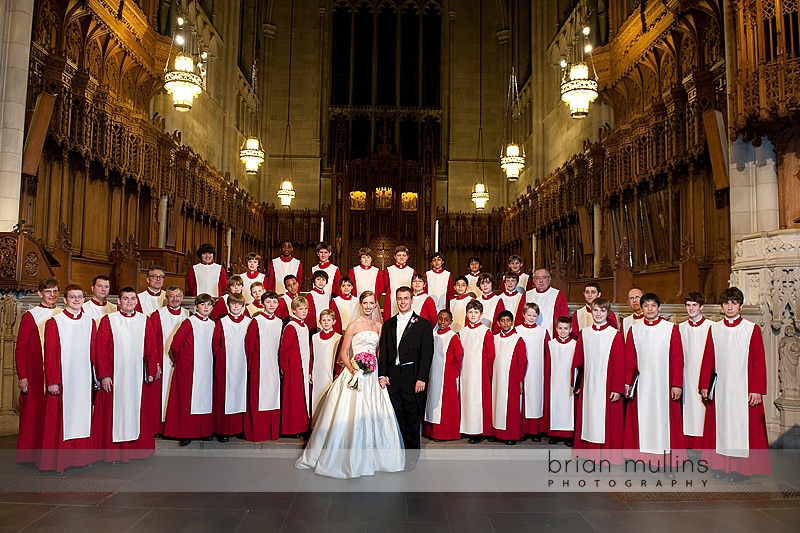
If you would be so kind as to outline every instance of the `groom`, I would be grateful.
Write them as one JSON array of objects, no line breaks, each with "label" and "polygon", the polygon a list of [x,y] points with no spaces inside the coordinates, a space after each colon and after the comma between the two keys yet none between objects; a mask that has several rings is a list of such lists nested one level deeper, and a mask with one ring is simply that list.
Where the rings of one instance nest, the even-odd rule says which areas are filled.
[{"label": "groom", "polygon": [[390,397],[403,438],[406,451],[406,471],[413,470],[419,458],[420,440],[420,417],[424,410],[427,383],[433,356],[433,336],[431,323],[411,310],[413,293],[409,287],[403,286],[397,289],[395,295],[399,313],[384,323],[380,341],[378,364],[379,380],[381,387],[388,387]]}]

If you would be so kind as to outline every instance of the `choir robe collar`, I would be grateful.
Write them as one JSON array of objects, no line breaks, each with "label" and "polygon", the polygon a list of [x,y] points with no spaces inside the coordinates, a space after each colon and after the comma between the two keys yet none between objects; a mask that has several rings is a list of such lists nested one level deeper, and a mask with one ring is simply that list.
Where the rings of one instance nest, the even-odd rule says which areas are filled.
[{"label": "choir robe collar", "polygon": [[41,303],[37,306],[46,309],[52,309],[50,310],[56,309],[56,306],[49,306],[42,303]]},{"label": "choir robe collar", "polygon": [[502,338],[507,338],[517,333],[516,328],[512,327],[510,330],[506,331],[501,331],[498,335]]},{"label": "choir robe collar", "polygon": [[[264,309],[264,305],[259,302],[255,300],[250,304],[259,309]],[[244,316],[243,313],[242,316]]]},{"label": "choir robe collar", "polygon": [[295,316],[293,316],[292,318],[291,316],[291,321],[295,322],[297,325],[304,328],[307,327],[305,323],[305,321],[299,319]]},{"label": "choir robe collar", "polygon": [[488,294],[490,295],[483,294],[481,295],[481,299],[485,301],[491,300],[492,299],[496,297],[497,295],[493,293]]},{"label": "choir robe collar", "polygon": [[399,269],[403,269],[408,268],[408,266],[407,264],[403,264],[395,263],[395,265],[394,266]]},{"label": "choir robe collar", "polygon": [[329,340],[333,337],[336,332],[332,329],[331,330],[326,332],[324,330],[319,332],[319,336],[321,340],[325,341]]},{"label": "choir robe collar", "polygon": [[482,325],[484,324],[480,321],[474,324],[467,322],[465,325],[466,328],[471,329],[476,329]]},{"label": "choir robe collar", "polygon": [[177,316],[181,314],[183,310],[182,307],[173,308],[169,306],[166,306],[166,308],[171,315]]},{"label": "choir robe collar", "polygon": [[313,287],[311,291],[312,292],[314,292],[320,295],[324,295],[326,294],[324,290],[325,289],[320,289],[316,287]]},{"label": "choir robe collar", "polygon": [[368,266],[370,267],[365,267],[365,266],[361,264],[357,265],[363,270],[369,270],[373,268],[373,265]]},{"label": "choir robe collar", "polygon": [[440,274],[445,271],[443,267],[438,269],[435,268],[431,268],[431,271],[436,274]]},{"label": "choir robe collar", "polygon": [[263,312],[258,315],[258,316],[262,317],[267,320],[275,320],[276,318],[277,317],[273,314],[269,315],[268,316],[266,312]]},{"label": "choir robe collar", "polygon": [[569,342],[573,340],[571,337],[567,337],[567,338],[562,340],[559,336],[555,335],[557,336],[552,337],[560,344],[565,345],[569,343]]},{"label": "choir robe collar", "polygon": [[638,313],[633,313],[631,316],[632,319],[635,320],[639,321],[644,320],[644,314],[642,313],[636,314]]},{"label": "choir robe collar", "polygon": [[659,324],[663,319],[663,317],[659,316],[657,316],[655,320],[653,320],[643,319],[643,323],[647,326],[654,326]]},{"label": "choir robe collar", "polygon": [[504,290],[503,293],[505,296],[512,297],[519,295],[520,293],[516,291],[509,292]]},{"label": "choir robe collar", "polygon": [[107,300],[105,303],[101,303],[94,298],[92,298],[88,301],[91,303],[99,307],[103,307],[108,304]]},{"label": "choir robe collar", "polygon": [[443,329],[438,329],[437,332],[440,335],[442,335],[450,331],[451,331],[451,329],[449,325],[448,327],[447,327]]},{"label": "choir robe collar", "polygon": [[77,314],[73,314],[73,312],[68,308],[64,308],[63,312],[64,312],[67,317],[73,320],[78,320],[82,317],[83,313],[83,309],[79,310]]},{"label": "choir robe collar", "polygon": [[330,265],[331,267],[331,263],[330,261],[326,261],[324,262],[317,262],[319,263],[315,266],[318,268],[322,270],[327,269]]},{"label": "choir robe collar", "polygon": [[471,276],[476,278],[480,276],[481,274],[481,272],[479,271],[475,273],[472,273],[471,271],[466,274],[469,276]]},{"label": "choir robe collar", "polygon": [[704,323],[706,319],[702,314],[697,322],[693,322],[690,318],[688,321],[689,326],[692,327],[698,327]]},{"label": "choir robe collar", "polygon": [[149,287],[147,287],[146,290],[148,294],[154,297],[157,297],[161,295],[162,294],[162,290],[160,289],[156,292],[155,292]]},{"label": "choir robe collar", "polygon": [[528,329],[533,329],[537,328],[537,324],[528,325],[527,323],[524,323],[520,325]]},{"label": "choir robe collar", "polygon": [[248,279],[257,279],[261,273],[257,270],[253,271],[248,270],[245,274]]},{"label": "choir robe collar", "polygon": [[292,301],[298,294],[296,293],[294,294],[287,292],[284,294],[289,297]]},{"label": "choir robe collar", "polygon": [[548,289],[542,290],[537,289],[539,288],[534,288],[535,292],[541,294],[543,294],[549,291],[551,287],[546,288]]},{"label": "choir robe collar", "polygon": [[137,313],[135,310],[130,313],[127,313],[121,310],[117,311],[124,317],[129,318],[133,318]]},{"label": "choir robe collar", "polygon": [[610,325],[608,321],[603,324],[604,325],[598,326],[596,324],[592,324],[592,329],[596,331],[602,331],[609,327],[610,327]]},{"label": "choir robe collar", "polygon": [[592,313],[592,310],[590,305],[585,305],[584,309],[585,311],[586,312],[590,314]]},{"label": "choir robe collar", "polygon": [[424,291],[417,293],[413,293],[413,296],[416,297],[421,297],[426,295],[428,293],[426,293]]},{"label": "choir robe collar", "polygon": [[286,263],[288,263],[294,260],[294,258],[292,255],[286,256],[281,255],[277,257],[283,262]]},{"label": "choir robe collar", "polygon": [[231,315],[233,314],[228,313],[228,317],[235,323],[240,323],[244,320],[245,316],[243,312],[237,316]]},{"label": "choir robe collar", "polygon": [[352,299],[353,299],[353,297],[352,293],[348,295],[340,294],[339,296],[342,300],[349,301]]},{"label": "choir robe collar", "polygon": [[743,320],[743,316],[739,315],[732,321],[726,318],[723,318],[723,321],[726,327],[735,327],[739,325]]},{"label": "choir robe collar", "polygon": [[465,293],[465,294],[455,296],[455,299],[458,300],[462,300],[466,298],[470,297],[469,293]]},{"label": "choir robe collar", "polygon": [[196,312],[195,311],[194,315],[196,318],[204,322],[210,320],[209,317],[205,317],[200,314]]}]

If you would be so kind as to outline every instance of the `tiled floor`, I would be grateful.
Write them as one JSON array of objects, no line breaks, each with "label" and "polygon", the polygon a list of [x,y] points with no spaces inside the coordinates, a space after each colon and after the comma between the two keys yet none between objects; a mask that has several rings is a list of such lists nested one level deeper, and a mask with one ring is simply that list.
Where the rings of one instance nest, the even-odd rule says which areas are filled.
[{"label": "tiled floor", "polygon": [[[638,502],[607,492],[590,493],[536,492],[523,493],[485,492],[444,493],[440,492],[371,493],[341,492],[333,479],[331,492],[118,492],[110,494],[23,494],[0,491],[0,531],[84,531],[245,532],[251,531],[326,532],[394,532],[433,533],[437,532],[590,531],[621,533],[705,531],[737,532],[764,531],[771,533],[800,530],[800,497],[731,501],[650,501]],[[76,480],[118,480],[122,483],[132,481],[165,464],[162,457],[115,467],[100,464],[92,470],[72,470],[69,477]],[[3,455],[2,478],[7,481],[10,476],[51,476],[29,467],[10,464],[11,453]],[[780,469],[789,473],[785,483],[790,483],[798,468],[790,462]],[[0,448],[7,452],[13,447],[13,438],[1,437]]]}]

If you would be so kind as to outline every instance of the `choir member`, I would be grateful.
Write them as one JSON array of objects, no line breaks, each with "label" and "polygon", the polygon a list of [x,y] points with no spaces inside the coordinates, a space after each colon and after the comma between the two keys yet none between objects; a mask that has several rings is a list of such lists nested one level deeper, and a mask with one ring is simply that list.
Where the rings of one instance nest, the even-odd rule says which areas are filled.
[{"label": "choir member", "polygon": [[707,402],[703,439],[703,455],[717,479],[727,478],[729,482],[741,482],[756,474],[769,474],[771,470],[764,409],[762,397],[767,391],[765,352],[761,330],[758,325],[743,318],[739,313],[745,297],[738,287],[731,287],[722,291],[719,298],[724,316],[723,320],[711,325],[702,362],[699,381],[701,395]]},{"label": "choir member", "polygon": [[285,278],[290,275],[294,276],[298,282],[303,279],[303,269],[302,264],[299,259],[293,257],[293,243],[289,240],[284,240],[280,244],[281,255],[275,258],[270,262],[266,288],[267,290],[274,291],[281,295],[288,291],[284,283]]},{"label": "choir member", "polygon": [[349,324],[359,316],[360,308],[358,300],[353,294],[354,285],[351,279],[347,276],[340,278],[338,295],[332,298],[330,308],[334,313],[335,319],[334,330],[338,333],[342,334],[346,329]]},{"label": "choir member", "polygon": [[246,440],[257,442],[268,440],[278,440],[280,433],[280,373],[278,363],[278,356],[283,324],[275,314],[280,297],[275,291],[267,291],[262,296],[264,311],[250,322],[245,340],[249,378],[248,385],[247,408],[244,419],[244,431]]},{"label": "choir member", "polygon": [[[597,282],[593,282],[586,283],[583,293],[586,305],[576,310],[572,317],[573,322],[572,324],[573,336],[577,339],[580,331],[584,328],[590,327],[594,322],[592,302],[602,297],[600,286]],[[609,309],[609,315],[607,321],[610,326],[616,329],[619,326],[614,311]]]},{"label": "choir member", "polygon": [[551,287],[551,275],[547,269],[536,269],[533,274],[533,282],[534,288],[526,292],[524,301],[536,303],[540,309],[540,313],[536,323],[546,328],[552,338],[554,329],[555,323],[560,316],[570,316],[570,314],[565,294],[561,291],[555,288]]},{"label": "choir member", "polygon": [[[483,307],[479,300],[470,300],[466,305],[466,314],[467,324],[458,334],[464,350],[460,383],[461,424],[460,432],[470,437],[469,444],[476,444],[482,442],[484,438],[493,435],[492,420],[492,390],[491,380],[495,354],[495,345],[492,333],[481,321]],[[466,289],[466,280],[461,279]]]},{"label": "choir member", "polygon": [[47,320],[45,324],[44,345],[45,378],[47,386],[41,453],[37,465],[40,470],[53,470],[61,474],[67,467],[85,466],[96,461],[91,432],[93,376],[92,369],[95,342],[95,325],[93,319],[81,309],[85,299],[83,291],[79,285],[68,285],[63,293],[66,305],[64,311]]},{"label": "choir member", "polygon": [[245,337],[252,319],[244,314],[245,300],[242,295],[230,295],[228,299],[229,313],[216,322],[212,340],[212,350],[214,357],[214,382],[213,391],[214,433],[219,442],[228,442],[230,436],[244,436],[244,416],[247,398],[247,361],[245,351]]},{"label": "choir member", "polygon": [[582,330],[578,336],[573,363],[573,369],[578,369],[581,376],[575,386],[575,450],[581,449],[581,456],[596,460],[608,460],[613,464],[622,464],[621,450],[623,441],[623,405],[621,401],[625,382],[625,354],[622,334],[608,323],[611,305],[609,301],[599,298],[592,302],[593,325]]},{"label": "choir member", "polygon": [[523,437],[523,416],[522,399],[527,363],[526,351],[524,339],[519,335],[514,327],[514,318],[512,313],[506,310],[500,313],[498,319],[501,331],[494,336],[495,354],[492,373],[492,406],[493,436],[509,445],[513,445]]},{"label": "choir member", "polygon": [[103,275],[98,275],[92,280],[91,290],[92,298],[83,303],[83,311],[95,320],[95,326],[103,316],[117,311],[117,306],[107,300],[110,290],[110,281],[108,277]]},{"label": "choir member", "polygon": [[409,256],[407,247],[403,246],[396,247],[394,256],[395,264],[388,266],[384,272],[384,282],[385,294],[383,314],[383,318],[384,322],[393,316],[398,313],[398,307],[394,300],[396,290],[402,286],[410,287],[412,277],[415,272],[413,268],[409,267],[407,263]]},{"label": "choir member", "polygon": [[278,318],[280,318],[285,325],[294,314],[293,309],[291,305],[293,301],[299,294],[299,281],[295,276],[290,274],[285,277],[283,281],[286,291],[284,294],[280,295],[279,303],[275,313]]},{"label": "choir member", "polygon": [[312,353],[313,357],[311,413],[312,417],[328,389],[333,382],[335,366],[337,362],[339,343],[342,335],[334,331],[335,315],[329,308],[321,311],[318,321],[320,330],[312,336]]},{"label": "choir member", "polygon": [[249,252],[246,258],[247,271],[239,275],[242,281],[243,288],[241,292],[245,299],[247,305],[254,301],[250,288],[252,283],[257,282],[261,283],[263,286],[266,282],[266,275],[260,271],[261,256],[253,252]]},{"label": "choir member", "polygon": [[158,436],[163,435],[170,388],[171,388],[173,367],[169,351],[174,336],[182,322],[190,316],[189,311],[181,307],[183,296],[183,290],[177,285],[171,285],[166,289],[167,305],[159,309],[149,316],[145,336],[145,345],[146,355],[156,367],[156,379],[150,386],[145,388],[145,392],[149,397],[146,403],[150,408],[149,418],[154,428],[154,434]]},{"label": "choir member", "polygon": [[438,312],[437,321],[438,326],[434,335],[434,348],[428,388],[426,407],[424,415],[423,435],[432,440],[437,441],[458,440],[462,437],[460,431],[461,419],[459,393],[459,381],[464,353],[460,338],[450,327],[452,320],[452,314],[447,308]]},{"label": "choir member", "polygon": [[173,365],[172,382],[169,393],[164,430],[164,436],[180,440],[180,446],[188,446],[193,439],[213,440],[213,389],[214,367],[212,345],[215,323],[209,318],[213,305],[213,299],[208,293],[202,293],[195,298],[195,312],[179,326],[170,346],[170,357]]},{"label": "choir member", "polygon": [[[644,317],[643,321],[632,326],[626,341],[625,390],[628,399],[623,444],[629,457],[657,463],[665,452],[673,461],[685,459],[680,399],[682,395],[683,377],[683,357],[681,339],[678,326],[658,316],[661,300],[655,293],[646,293],[640,298]],[[667,465],[663,465],[667,476],[674,480],[675,472]]]},{"label": "choir member", "polygon": [[227,287],[228,293],[217,299],[210,315],[210,318],[215,321],[220,319],[228,313],[228,308],[227,301],[229,294],[239,294],[245,297],[244,290],[244,281],[241,275],[232,275],[227,281]]},{"label": "choir member", "polygon": [[518,285],[518,276],[514,271],[509,271],[504,274],[503,282],[504,284],[504,289],[500,296],[503,302],[504,308],[514,314],[516,326],[523,323],[523,314],[522,309],[526,302],[524,295],[517,291]]},{"label": "choir member", "polygon": [[524,377],[524,425],[523,429],[525,435],[530,435],[533,442],[540,442],[542,437],[547,431],[547,418],[545,414],[545,368],[549,358],[549,352],[548,345],[550,337],[545,328],[536,324],[539,313],[539,307],[534,303],[525,303],[522,309],[523,320],[521,325],[515,329],[524,342],[527,361],[527,371]]},{"label": "choir member", "polygon": [[548,343],[548,356],[545,372],[545,405],[549,439],[551,445],[558,444],[563,440],[567,447],[573,447],[574,429],[574,411],[575,405],[572,386],[572,364],[575,351],[576,342],[571,335],[571,319],[567,316],[557,318],[555,329],[555,335]]},{"label": "choir member", "polygon": [[712,322],[702,315],[706,297],[700,292],[689,292],[685,298],[685,308],[689,318],[679,326],[683,349],[683,386],[684,390],[683,421],[683,427],[684,441],[687,447],[696,450],[701,450],[706,408],[698,389],[700,371],[704,350]]},{"label": "choir member", "polygon": [[435,326],[437,319],[437,313],[435,299],[425,292],[425,275],[416,272],[412,277],[411,281],[412,297],[412,310],[420,316],[430,322],[432,326]]},{"label": "choir member", "polygon": [[[454,298],[449,301],[448,307],[453,316],[452,328],[457,334],[466,325],[466,313],[468,303],[474,299],[471,295],[467,293],[468,283],[464,276],[459,276],[454,283]],[[481,305],[481,313],[483,308]]]},{"label": "choir member", "polygon": [[485,273],[480,275],[479,282],[480,294],[479,301],[483,304],[482,322],[495,334],[500,332],[498,320],[499,313],[505,310],[504,303],[500,295],[494,294],[494,277],[490,274]]},{"label": "choir member", "polygon": [[154,381],[157,371],[153,361],[145,358],[145,334],[147,319],[145,315],[136,311],[137,295],[133,287],[125,287],[119,291],[119,311],[101,318],[97,331],[96,362],[96,373],[101,385],[96,401],[93,416],[93,434],[100,459],[109,463],[127,462],[131,459],[147,458],[155,453],[154,429],[149,417],[150,411],[143,400],[144,388]]},{"label": "choir member", "polygon": [[437,308],[437,312],[446,308],[448,303],[454,296],[452,274],[443,268],[444,262],[444,258],[439,252],[435,252],[430,258],[431,269],[425,273],[426,279],[426,292],[433,297]]},{"label": "choir member", "polygon": [[253,282],[250,286],[251,303],[247,304],[244,311],[244,315],[247,317],[254,318],[263,311],[263,307],[261,300],[262,295],[266,292],[264,285],[260,282]]},{"label": "choir member", "polygon": [[513,272],[517,277],[517,285],[515,290],[521,294],[524,295],[526,291],[533,288],[532,280],[528,273],[523,271],[523,260],[521,256],[514,254],[509,257],[508,262],[508,271]]},{"label": "choir member", "polygon": [[221,296],[227,286],[227,277],[225,271],[220,264],[214,262],[214,258],[216,251],[214,246],[209,243],[202,243],[197,250],[197,254],[201,262],[188,269],[186,279],[188,297],[206,293],[215,298]]},{"label": "choir member", "polygon": [[279,364],[282,378],[281,417],[281,434],[289,436],[299,436],[306,433],[310,430],[310,388],[312,376],[312,362],[310,350],[310,340],[309,329],[305,322],[309,314],[309,305],[307,299],[302,296],[297,296],[292,301],[291,305],[293,316],[286,326],[281,340],[279,352]]},{"label": "choir member", "polygon": [[19,403],[19,429],[16,458],[17,462],[36,462],[39,455],[38,451],[42,441],[43,422],[45,411],[45,384],[43,350],[45,325],[47,320],[62,311],[56,305],[59,292],[58,280],[52,278],[47,278],[40,281],[38,285],[39,305],[30,309],[22,315],[19,326],[15,354],[15,364],[20,392]]},{"label": "choir member", "polygon": [[162,289],[165,277],[165,272],[162,266],[154,265],[148,268],[146,280],[148,284],[147,288],[138,294],[138,298],[136,310],[146,316],[148,316],[157,309],[163,307],[166,303],[166,295]]},{"label": "choir member", "polygon": [[472,294],[473,298],[480,294],[479,281],[482,268],[482,263],[478,257],[471,257],[468,261],[468,271],[464,276],[468,284],[467,292]]},{"label": "choir member", "polygon": [[628,294],[628,302],[632,310],[632,314],[624,318],[622,330],[624,338],[627,341],[628,332],[633,324],[640,323],[644,319],[644,315],[642,314],[641,299],[643,294],[641,290],[637,288],[632,288]]},{"label": "choir member", "polygon": [[[379,268],[372,265],[373,258],[371,248],[359,248],[359,265],[350,269],[348,276],[353,282],[354,290],[354,296],[358,299],[362,293],[368,290],[374,292],[377,300],[385,293],[384,277]],[[379,307],[376,305],[376,313],[379,314]]]},{"label": "choir member", "polygon": [[321,312],[326,309],[330,309],[331,293],[325,290],[328,285],[328,275],[326,271],[322,270],[317,270],[312,277],[312,289],[306,294],[306,298],[309,302],[309,315],[306,322],[311,330],[315,330],[321,327],[319,321]]},{"label": "choir member", "polygon": [[338,295],[339,286],[339,282],[341,278],[339,267],[331,263],[329,259],[332,254],[331,250],[330,243],[324,241],[316,244],[316,251],[319,261],[311,269],[312,278],[310,279],[313,287],[313,274],[318,271],[325,271],[328,277],[328,281],[324,287],[325,293],[330,297]]}]

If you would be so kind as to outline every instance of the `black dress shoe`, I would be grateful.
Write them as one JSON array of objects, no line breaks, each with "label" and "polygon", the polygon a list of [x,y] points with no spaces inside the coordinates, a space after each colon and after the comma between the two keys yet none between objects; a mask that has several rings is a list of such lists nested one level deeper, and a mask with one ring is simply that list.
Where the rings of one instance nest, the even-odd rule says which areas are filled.
[{"label": "black dress shoe", "polygon": [[562,439],[558,437],[550,437],[549,442],[549,444],[554,445],[558,444],[560,443]]},{"label": "black dress shoe", "polygon": [[214,440],[214,436],[213,435],[211,436],[204,437],[200,440],[207,441],[212,441]]},{"label": "black dress shoe", "polygon": [[120,465],[121,464],[120,461],[110,461],[112,462],[108,463],[108,466],[115,467]]},{"label": "black dress shoe", "polygon": [[413,471],[416,467],[418,462],[414,461],[410,461],[405,464],[404,471],[408,472]]},{"label": "black dress shoe", "polygon": [[532,442],[541,442],[542,440],[541,436],[539,435],[534,435],[536,436],[532,436],[531,439]]},{"label": "black dress shoe", "polygon": [[82,468],[89,470],[87,469],[91,469],[95,468],[96,464],[96,462],[93,462],[83,466],[85,467]]},{"label": "black dress shoe", "polygon": [[512,440],[505,441],[505,444],[511,446],[516,445],[517,443],[517,441],[513,440]]},{"label": "black dress shoe", "polygon": [[62,477],[67,475],[67,473],[66,469],[61,471],[56,471],[55,474],[57,476]]},{"label": "black dress shoe", "polygon": [[179,446],[182,447],[188,446],[192,441],[189,439],[183,439],[179,441]]},{"label": "black dress shoe", "polygon": [[721,471],[717,470],[716,472],[715,470],[712,477],[715,479],[724,479],[728,476],[727,475],[724,471]]},{"label": "black dress shoe", "polygon": [[227,436],[217,436],[217,438],[218,442],[222,443],[226,443],[229,442],[229,437]]},{"label": "black dress shoe", "polygon": [[485,437],[473,437],[468,440],[469,445],[470,444],[477,444],[483,442],[484,438]]},{"label": "black dress shoe", "polygon": [[732,472],[728,475],[727,480],[729,482],[736,483],[740,483],[749,479],[750,479],[750,476],[744,475],[740,473],[736,472]]},{"label": "black dress shoe", "polygon": [[571,439],[566,439],[564,442],[565,446],[572,448],[574,445],[574,441]]}]

